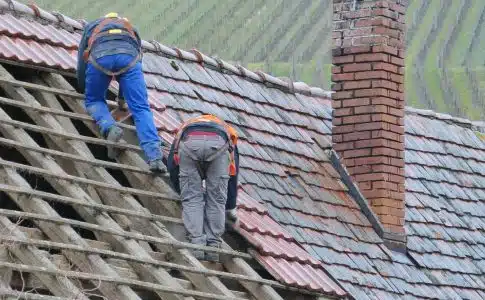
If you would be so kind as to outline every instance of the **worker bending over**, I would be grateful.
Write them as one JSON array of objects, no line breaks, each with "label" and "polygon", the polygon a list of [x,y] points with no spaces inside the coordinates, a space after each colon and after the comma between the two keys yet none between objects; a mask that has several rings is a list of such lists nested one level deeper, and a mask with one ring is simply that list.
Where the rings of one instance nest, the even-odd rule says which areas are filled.
[{"label": "worker bending over", "polygon": [[[223,121],[213,115],[203,115],[191,119],[184,123],[179,129],[172,145],[167,163],[172,183],[176,191],[181,194],[183,211],[182,216],[189,240],[193,244],[216,247],[220,248],[222,242],[221,237],[225,229],[225,221],[226,217],[233,221],[237,220],[236,208],[239,162],[237,143],[238,136],[235,130]],[[219,261],[218,253],[206,252],[205,259],[211,261]],[[199,259],[204,259],[204,252],[200,250],[194,250],[192,254]],[[205,193],[204,193],[202,181],[205,180]]]},{"label": "worker bending over", "polygon": [[[161,145],[162,141],[158,135],[153,119],[153,115],[149,106],[145,80],[142,69],[142,59],[141,40],[137,31],[126,18],[121,18],[115,13],[110,13],[104,17],[96,20],[86,25],[78,50],[78,56],[77,75],[79,90],[85,93],[85,108],[100,128],[101,133],[108,141],[117,142],[122,139],[123,131],[116,123],[111,114],[105,100],[107,91],[110,83],[113,78],[119,82],[119,99],[125,99],[132,114],[138,138],[152,172],[165,173],[166,169],[162,161]],[[114,147],[108,146],[108,156],[113,159],[118,155]]]}]

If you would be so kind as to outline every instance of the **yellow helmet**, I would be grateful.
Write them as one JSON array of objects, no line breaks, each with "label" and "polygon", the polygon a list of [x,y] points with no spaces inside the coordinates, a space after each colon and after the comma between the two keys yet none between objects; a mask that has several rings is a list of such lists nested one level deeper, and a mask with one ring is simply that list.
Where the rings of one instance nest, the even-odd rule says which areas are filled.
[{"label": "yellow helmet", "polygon": [[118,13],[114,12],[111,12],[107,14],[103,17],[108,18],[118,18]]}]

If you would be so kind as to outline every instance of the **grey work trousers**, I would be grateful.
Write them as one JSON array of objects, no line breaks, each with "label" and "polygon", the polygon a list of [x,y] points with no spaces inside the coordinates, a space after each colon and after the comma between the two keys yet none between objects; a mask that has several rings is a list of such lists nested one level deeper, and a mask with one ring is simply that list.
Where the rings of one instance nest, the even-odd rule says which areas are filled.
[{"label": "grey work trousers", "polygon": [[[180,162],[179,164],[180,170],[179,176],[183,211],[182,216],[185,228],[188,234],[189,241],[194,244],[204,245],[218,247],[221,243],[221,237],[225,229],[225,204],[227,200],[227,193],[229,177],[229,168],[230,162],[228,149],[228,145],[224,139],[217,135],[212,136],[200,135],[195,136],[189,136],[180,142],[179,150]],[[205,166],[205,184],[206,188],[204,193],[202,181],[197,165],[198,162],[202,162]],[[220,154],[216,155],[218,151]]]}]

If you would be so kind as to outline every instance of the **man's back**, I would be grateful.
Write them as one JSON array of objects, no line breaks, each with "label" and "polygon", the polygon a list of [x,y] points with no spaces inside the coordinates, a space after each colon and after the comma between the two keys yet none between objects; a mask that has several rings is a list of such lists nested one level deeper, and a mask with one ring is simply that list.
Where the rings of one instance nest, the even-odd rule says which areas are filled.
[{"label": "man's back", "polygon": [[[95,29],[99,32],[91,46],[91,54],[95,59],[106,55],[119,54],[123,53],[135,56],[139,54],[139,50],[141,41],[135,28],[126,21],[112,18],[109,22],[105,22],[106,18],[100,18],[88,24],[85,30],[86,32],[86,38],[89,44],[89,39],[93,37],[94,34],[96,34]],[[128,29],[132,30],[134,36],[130,35]],[[107,32],[114,33],[105,35],[103,34]],[[129,28],[125,27],[129,25]],[[102,28],[97,28],[99,26]]]},{"label": "man's back", "polygon": [[110,13],[104,17],[96,19],[85,26],[78,50],[77,76],[78,80],[79,91],[84,93],[84,81],[86,64],[89,58],[95,60],[105,56],[117,54],[127,54],[136,57],[141,54],[141,40],[137,31],[129,22],[127,19],[118,18],[116,13]]}]

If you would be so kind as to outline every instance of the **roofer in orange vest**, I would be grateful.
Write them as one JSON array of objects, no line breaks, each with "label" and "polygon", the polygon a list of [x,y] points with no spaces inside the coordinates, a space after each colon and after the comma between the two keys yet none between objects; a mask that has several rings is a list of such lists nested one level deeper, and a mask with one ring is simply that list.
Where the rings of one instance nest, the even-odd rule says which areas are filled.
[{"label": "roofer in orange vest", "polygon": [[[235,129],[213,115],[202,115],[186,121],[179,129],[172,145],[167,162],[173,187],[181,194],[183,211],[183,221],[191,243],[205,246],[220,247],[221,243],[221,237],[224,232],[226,217],[232,221],[237,221],[236,208],[239,162],[237,143],[238,137]],[[211,261],[219,261],[219,254],[212,252],[206,252],[205,259]],[[199,259],[204,259],[204,251],[194,249],[193,254]],[[205,193],[204,193],[202,181],[205,180]]]},{"label": "roofer in orange vest", "polygon": [[[78,56],[77,77],[79,90],[85,94],[85,106],[88,113],[93,117],[100,129],[101,133],[108,141],[117,142],[122,139],[123,131],[116,123],[110,112],[105,99],[110,82],[113,78],[119,82],[119,99],[125,99],[132,114],[138,138],[147,160],[151,171],[159,173],[166,173],[166,168],[162,161],[161,140],[157,133],[149,103],[146,86],[142,69],[142,57],[141,40],[136,30],[126,18],[120,18],[117,13],[109,13],[104,17],[96,20],[86,25],[78,50]],[[108,156],[114,160],[118,154],[113,147],[108,147]]]}]

